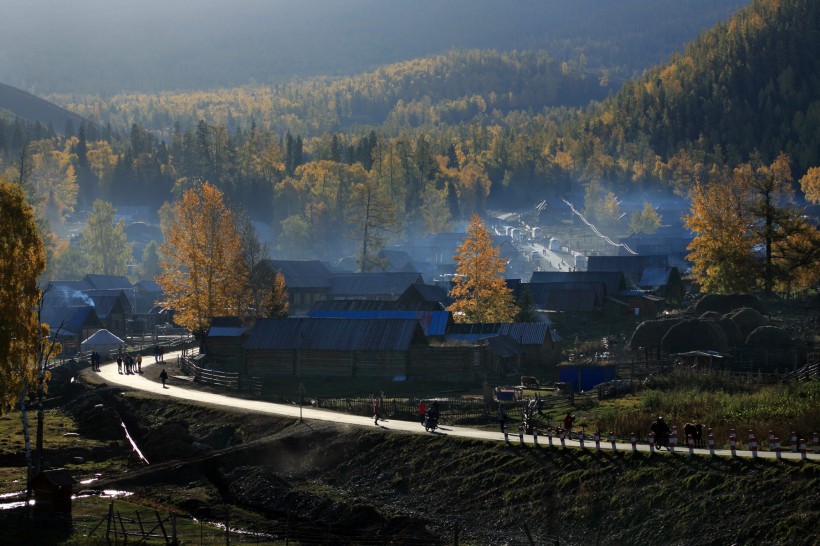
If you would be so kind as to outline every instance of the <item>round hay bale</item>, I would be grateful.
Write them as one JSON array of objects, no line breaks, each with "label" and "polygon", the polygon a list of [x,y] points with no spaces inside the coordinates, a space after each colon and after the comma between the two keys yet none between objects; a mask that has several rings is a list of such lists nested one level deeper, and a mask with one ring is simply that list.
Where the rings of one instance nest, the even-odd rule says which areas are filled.
[{"label": "round hay bale", "polygon": [[710,311],[715,311],[719,313],[724,314],[734,310],[746,307],[752,308],[763,314],[767,312],[765,306],[756,296],[746,293],[737,293],[733,294],[708,294],[702,297],[695,305],[695,313],[700,314]]},{"label": "round hay bale", "polygon": [[715,311],[708,311],[704,313],[699,317],[699,318],[703,320],[718,320],[724,317],[723,316],[722,314]]},{"label": "round hay bale", "polygon": [[729,314],[729,316],[732,320],[739,328],[745,340],[752,331],[761,326],[766,325],[768,321],[763,314],[752,308],[745,307]]},{"label": "round hay bale", "polygon": [[672,326],[684,320],[680,318],[668,318],[670,319],[649,320],[645,321],[638,325],[629,342],[629,349],[636,350],[640,348],[653,348],[660,347],[662,338]]},{"label": "round hay bale", "polygon": [[746,342],[746,347],[757,347],[773,349],[788,349],[794,346],[795,342],[791,337],[788,332],[780,328],[772,326],[762,326],[753,330],[747,337]]},{"label": "round hay bale", "polygon": [[780,328],[769,326],[761,326],[750,333],[746,341],[745,351],[752,362],[754,366],[764,369],[774,368],[783,370],[794,369],[805,364],[806,360],[806,349],[802,344],[792,339],[788,332]]},{"label": "round hay bale", "polygon": [[671,327],[661,340],[661,349],[667,353],[678,353],[699,350],[709,350],[723,352],[728,351],[728,342],[722,329],[716,322],[709,320],[692,319],[683,321]]},{"label": "round hay bale", "polygon": [[730,318],[726,316],[723,316],[718,319],[714,320],[723,331],[726,336],[727,341],[730,347],[742,346],[744,344],[746,337],[736,323]]}]

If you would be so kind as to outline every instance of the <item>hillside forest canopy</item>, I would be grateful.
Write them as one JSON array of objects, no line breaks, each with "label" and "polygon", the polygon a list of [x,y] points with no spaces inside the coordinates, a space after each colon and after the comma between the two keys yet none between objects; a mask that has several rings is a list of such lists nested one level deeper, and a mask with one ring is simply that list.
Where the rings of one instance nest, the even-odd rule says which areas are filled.
[{"label": "hillside forest canopy", "polygon": [[[758,172],[782,157],[788,189],[777,194],[796,216],[818,162],[820,116],[818,59],[811,53],[820,49],[820,6],[807,0],[758,0],[689,43],[684,50],[613,91],[601,76],[577,71],[543,51],[461,50],[389,65],[356,76],[291,81],[284,85],[239,87],[187,93],[175,92],[86,97],[63,95],[59,101],[88,120],[61,129],[0,118],[0,151],[5,178],[22,181],[29,190],[39,216],[59,237],[48,238],[50,275],[79,276],[65,223],[90,210],[94,201],[146,205],[153,210],[168,210],[187,190],[205,181],[215,186],[233,206],[271,227],[275,254],[293,259],[331,259],[341,247],[352,254],[363,242],[352,235],[362,223],[362,189],[393,207],[385,213],[398,228],[385,233],[379,245],[452,229],[475,214],[498,208],[529,207],[541,200],[583,195],[592,188],[603,197],[640,192],[672,192],[689,197],[715,180],[728,179],[736,168]],[[579,95],[592,100],[601,89],[611,94],[584,106],[572,105]],[[764,285],[772,286],[774,274],[770,260]],[[777,247],[769,235],[765,247]]]}]

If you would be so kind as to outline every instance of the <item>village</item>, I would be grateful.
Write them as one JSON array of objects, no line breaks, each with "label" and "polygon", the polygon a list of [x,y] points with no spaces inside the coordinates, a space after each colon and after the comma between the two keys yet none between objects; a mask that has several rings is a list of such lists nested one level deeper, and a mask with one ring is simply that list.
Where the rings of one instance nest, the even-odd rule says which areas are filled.
[{"label": "village", "polygon": [[[740,307],[754,307],[757,316],[743,332],[733,328],[722,336],[684,336],[673,351],[661,351],[661,338],[694,302],[693,288],[685,281],[687,246],[691,240],[679,219],[685,213],[684,202],[671,200],[658,208],[667,223],[651,235],[629,235],[614,241],[589,224],[568,202],[557,202],[544,212],[546,200],[528,211],[495,214],[484,219],[494,232],[493,244],[507,264],[506,283],[516,301],[528,301],[533,315],[525,322],[477,324],[455,322],[449,307],[456,249],[464,239],[465,233],[439,233],[409,244],[385,248],[380,254],[384,271],[363,273],[342,269],[346,262],[271,259],[268,266],[285,277],[290,311],[288,317],[261,319],[245,325],[237,317],[213,317],[209,331],[198,342],[197,367],[238,375],[276,392],[276,384],[288,378],[341,378],[388,382],[438,382],[476,391],[517,384],[522,376],[534,377],[544,385],[557,385],[566,392],[581,392],[624,379],[644,380],[658,366],[706,359],[712,366],[770,373],[788,373],[804,365],[807,356],[799,341],[784,333],[782,355],[770,350],[762,357],[744,344],[753,328],[767,323],[761,303],[741,302]],[[42,317],[63,348],[62,360],[94,351],[110,356],[123,351],[141,352],[189,333],[173,324],[174,310],[163,306],[162,288],[152,279],[132,283],[126,276],[90,275],[79,281],[52,280],[44,295]],[[720,310],[701,308],[692,318]],[[709,319],[737,310],[731,306]],[[645,335],[654,324],[654,336]]]}]

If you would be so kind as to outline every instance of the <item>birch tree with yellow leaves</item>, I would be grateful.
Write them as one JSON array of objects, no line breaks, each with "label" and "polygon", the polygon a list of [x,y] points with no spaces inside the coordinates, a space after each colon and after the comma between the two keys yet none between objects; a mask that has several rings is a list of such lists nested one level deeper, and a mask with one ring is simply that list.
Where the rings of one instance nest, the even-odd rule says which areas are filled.
[{"label": "birch tree with yellow leaves", "polygon": [[161,248],[163,272],[156,278],[166,296],[165,304],[175,310],[175,322],[191,331],[196,335],[204,335],[210,326],[212,319],[218,316],[236,316],[238,311],[237,299],[248,292],[248,275],[243,264],[241,238],[236,225],[234,214],[224,201],[222,191],[206,182],[197,187],[186,190],[175,207],[175,217],[165,236],[166,241]]}]

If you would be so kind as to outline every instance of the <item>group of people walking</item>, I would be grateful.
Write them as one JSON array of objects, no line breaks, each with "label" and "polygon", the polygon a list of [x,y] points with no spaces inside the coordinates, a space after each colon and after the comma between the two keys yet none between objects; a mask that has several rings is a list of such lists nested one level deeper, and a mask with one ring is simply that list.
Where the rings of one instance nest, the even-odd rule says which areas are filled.
[{"label": "group of people walking", "polygon": [[118,373],[127,375],[138,374],[142,374],[142,355],[138,354],[135,357],[130,354],[118,354],[117,359],[117,363]]},{"label": "group of people walking", "polygon": [[[116,360],[118,374],[133,375],[143,374],[142,365],[142,354],[136,353],[135,355],[125,352],[122,346],[119,346]],[[89,354],[92,370],[97,372],[101,371],[101,354],[94,350]],[[153,350],[155,357],[155,362],[164,362],[164,348],[160,345],[156,345]],[[167,388],[166,383],[169,376],[163,367],[159,377],[164,388]]]}]

